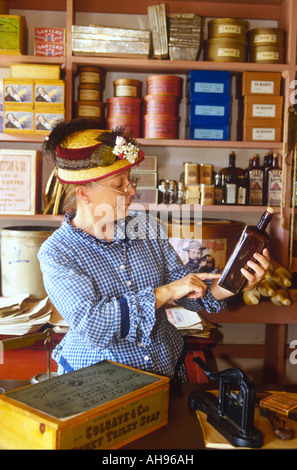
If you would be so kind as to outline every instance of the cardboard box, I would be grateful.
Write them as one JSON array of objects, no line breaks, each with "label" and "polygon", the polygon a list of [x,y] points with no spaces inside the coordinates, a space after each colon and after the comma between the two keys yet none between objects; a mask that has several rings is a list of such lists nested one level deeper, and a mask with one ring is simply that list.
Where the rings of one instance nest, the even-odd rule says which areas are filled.
[{"label": "cardboard box", "polygon": [[143,171],[153,172],[157,171],[157,157],[155,156],[148,156],[146,154],[144,160],[134,167],[133,168],[133,172],[139,172],[137,171],[145,172]]},{"label": "cardboard box", "polygon": [[38,212],[41,198],[40,190],[41,190],[40,180],[42,173],[42,154],[34,150],[22,150],[0,149],[0,214],[27,215],[34,215]]},{"label": "cardboard box", "polygon": [[0,54],[7,54],[22,55],[23,51],[24,20],[22,16],[14,15],[0,15]]},{"label": "cardboard box", "polygon": [[109,361],[103,361],[91,366],[56,377],[0,396],[0,446],[7,449],[115,449],[167,424],[169,379]]},{"label": "cardboard box", "polygon": [[281,120],[283,112],[283,97],[277,96],[257,95],[259,96],[244,96],[244,119],[274,119]]},{"label": "cardboard box", "polygon": [[266,95],[280,96],[281,77],[281,73],[277,72],[267,72],[269,73],[261,72],[243,72],[242,77],[242,95]]},{"label": "cardboard box", "polygon": [[66,29],[64,28],[53,28],[39,27],[35,27],[34,30],[34,42],[42,43],[54,43],[65,44],[66,40]]},{"label": "cardboard box", "polygon": [[41,106],[36,105],[35,109],[34,118],[34,134],[48,135],[51,131],[53,127],[59,120],[63,120],[65,117],[65,109],[60,107],[49,107]]},{"label": "cardboard box", "polygon": [[187,108],[188,120],[189,124],[205,125],[216,126],[222,126],[230,124],[230,110],[231,100],[229,96],[228,96],[225,101],[217,101],[215,100],[206,102],[202,101],[192,101],[188,104]]},{"label": "cardboard box", "polygon": [[148,187],[153,188],[151,187],[156,187],[157,183],[157,173],[155,172],[148,172],[146,171],[142,172],[138,171],[134,172],[132,166],[131,177],[131,178],[137,181],[137,183],[138,187],[143,188]]},{"label": "cardboard box", "polygon": [[38,56],[49,57],[64,57],[65,55],[65,44],[61,43],[43,42],[35,42],[34,45],[34,55]]},{"label": "cardboard box", "polygon": [[282,120],[276,120],[252,119],[244,119],[243,124],[243,141],[258,141],[277,142],[281,142],[281,138],[282,136],[281,132],[282,128]]},{"label": "cardboard box", "polygon": [[64,108],[65,90],[65,82],[62,80],[35,80],[35,84],[34,105],[37,106],[41,105],[44,107],[48,107],[59,106]]},{"label": "cardboard box", "polygon": [[34,111],[32,107],[27,105],[13,105],[8,106],[4,106],[4,133],[9,134],[33,134],[34,128]]},{"label": "cardboard box", "polygon": [[188,77],[187,84],[187,90],[186,94],[191,101],[194,100],[196,101],[201,99],[216,100],[220,99],[222,97],[224,99],[230,95],[231,72],[227,71],[223,71],[191,70]]},{"label": "cardboard box", "polygon": [[143,204],[157,204],[158,202],[158,189],[154,188],[155,187],[150,188],[144,187],[146,188],[138,187],[137,188],[136,194],[132,197],[132,204],[138,203]]},{"label": "cardboard box", "polygon": [[3,78],[3,101],[4,105],[16,105],[25,104],[33,106],[34,98],[34,80],[30,79],[25,79]]},{"label": "cardboard box", "polygon": [[10,77],[13,78],[22,78],[22,79],[26,78],[35,79],[56,80],[60,80],[60,65],[33,64],[10,64]]}]

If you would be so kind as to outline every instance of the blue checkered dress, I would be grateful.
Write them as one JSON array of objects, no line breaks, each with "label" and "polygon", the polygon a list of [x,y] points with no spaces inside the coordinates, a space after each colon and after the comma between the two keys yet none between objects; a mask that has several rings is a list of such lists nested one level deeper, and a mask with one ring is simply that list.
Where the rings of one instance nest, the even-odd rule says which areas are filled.
[{"label": "blue checkered dress", "polygon": [[[155,312],[155,301],[154,288],[179,279],[189,273],[189,269],[182,263],[156,219],[141,213],[133,213],[116,224],[114,239],[110,241],[100,240],[75,227],[70,223],[75,213],[68,213],[65,217],[65,223],[53,233],[51,237],[44,242],[38,254],[45,288],[51,301],[61,315],[69,325],[69,331],[53,352],[53,357],[58,364],[59,374],[82,368],[102,360],[110,360],[147,371],[174,378],[184,350],[184,341],[177,329],[168,322],[164,307]],[[208,289],[203,298],[195,301],[184,297],[180,302],[185,308],[197,311],[204,309],[210,312],[218,312],[225,304],[214,299]],[[185,380],[185,369],[183,365],[179,369],[179,380]]]}]

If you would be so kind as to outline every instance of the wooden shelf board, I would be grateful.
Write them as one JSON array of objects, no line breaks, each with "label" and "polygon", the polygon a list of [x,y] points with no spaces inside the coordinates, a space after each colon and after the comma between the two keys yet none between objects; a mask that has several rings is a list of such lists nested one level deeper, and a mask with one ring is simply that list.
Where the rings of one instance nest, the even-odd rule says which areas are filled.
[{"label": "wooden shelf board", "polygon": [[104,68],[108,71],[127,71],[143,73],[144,69],[148,73],[172,73],[187,74],[191,69],[196,70],[230,70],[231,72],[256,71],[277,72],[284,73],[288,68],[288,64],[267,64],[243,62],[219,62],[198,60],[196,61],[172,60],[166,59],[162,60],[152,59],[140,59],[121,58],[90,56],[81,56],[77,55],[72,57],[72,63],[79,66],[87,64],[98,65]]}]

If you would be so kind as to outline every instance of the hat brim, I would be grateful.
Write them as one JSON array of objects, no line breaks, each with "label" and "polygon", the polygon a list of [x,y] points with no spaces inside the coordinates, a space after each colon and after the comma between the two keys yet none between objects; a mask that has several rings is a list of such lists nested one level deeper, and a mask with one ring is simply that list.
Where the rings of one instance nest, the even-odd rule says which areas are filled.
[{"label": "hat brim", "polygon": [[57,168],[57,176],[58,180],[62,183],[69,184],[80,184],[92,182],[120,172],[124,170],[128,169],[137,165],[144,160],[144,156],[139,156],[133,164],[126,159],[117,160],[112,164],[106,167],[102,167],[98,166],[83,170],[69,170],[65,169]]}]

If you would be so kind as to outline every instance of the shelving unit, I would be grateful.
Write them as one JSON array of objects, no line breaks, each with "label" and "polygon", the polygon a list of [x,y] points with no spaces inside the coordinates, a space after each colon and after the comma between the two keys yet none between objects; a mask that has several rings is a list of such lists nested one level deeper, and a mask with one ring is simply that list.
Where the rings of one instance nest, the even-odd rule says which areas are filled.
[{"label": "shelving unit", "polygon": [[[208,62],[202,60],[194,61],[183,61],[130,59],[101,57],[72,56],[71,45],[71,26],[76,23],[76,15],[81,12],[122,14],[130,15],[134,14],[147,15],[147,6],[153,3],[146,0],[128,0],[124,2],[117,0],[106,2],[99,2],[95,0],[45,0],[38,3],[38,10],[65,12],[65,25],[67,32],[67,41],[66,56],[62,58],[45,58],[33,56],[0,56],[0,68],[9,67],[11,63],[43,63],[60,65],[66,80],[66,118],[71,118],[73,114],[74,79],[80,65],[96,65],[105,68],[107,72],[155,73],[187,75],[190,70],[228,70],[236,76],[244,71],[260,71],[281,72],[283,80],[284,110],[288,109],[290,102],[291,84],[295,79],[296,74],[297,12],[297,2],[293,0],[242,0],[238,4],[230,0],[189,1],[185,0],[170,0],[166,2],[166,12],[192,12],[208,18],[219,17],[226,17],[277,21],[280,28],[286,29],[286,64],[230,63]],[[220,142],[214,141],[138,139],[141,145],[148,148],[180,148],[186,151],[192,149],[265,149],[283,153],[283,143],[227,141]],[[285,204],[282,214],[278,207],[271,227],[272,253],[279,263],[288,266],[289,231],[291,191],[291,168],[289,155],[289,163],[285,169],[288,183],[285,194]],[[279,310],[280,324],[277,323],[278,310],[273,307],[274,315],[273,325],[268,326],[269,334],[266,338],[266,360],[269,351],[273,350],[273,341],[279,339],[282,345],[286,326],[284,319],[288,318],[288,323],[297,323],[296,317],[292,310],[297,307],[293,305]],[[262,212],[264,208],[255,206],[205,206],[201,208],[204,214],[220,211],[224,218],[229,213],[245,214]],[[10,145],[21,142],[39,144],[45,137],[35,135],[31,136],[0,134],[0,141]],[[8,0],[10,10],[36,10],[36,2],[32,0]],[[281,362],[284,358],[284,351],[277,350],[277,371],[271,373],[271,379],[282,380]],[[234,322],[244,322],[251,313],[253,308],[241,304],[239,316],[243,314],[244,320],[234,318]],[[29,219],[61,222],[63,217],[37,215]],[[269,323],[269,312],[271,307],[262,306],[266,313],[262,316],[263,323]],[[21,216],[15,220],[24,220]],[[224,316],[228,315],[228,308]],[[282,218],[283,225],[279,224]]]}]

